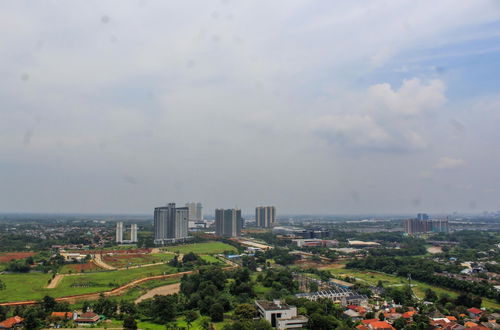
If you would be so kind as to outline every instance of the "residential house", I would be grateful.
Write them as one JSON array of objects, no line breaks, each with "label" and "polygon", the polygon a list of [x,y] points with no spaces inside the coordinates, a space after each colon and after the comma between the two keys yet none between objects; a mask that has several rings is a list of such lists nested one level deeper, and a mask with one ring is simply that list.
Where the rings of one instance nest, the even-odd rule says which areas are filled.
[{"label": "residential house", "polygon": [[75,323],[80,326],[85,325],[93,325],[98,323],[100,319],[100,317],[99,315],[92,312],[86,312],[81,314],[75,319]]},{"label": "residential house", "polygon": [[14,329],[21,328],[25,325],[23,323],[24,319],[22,317],[18,316],[13,316],[1,322],[0,323],[0,329]]}]

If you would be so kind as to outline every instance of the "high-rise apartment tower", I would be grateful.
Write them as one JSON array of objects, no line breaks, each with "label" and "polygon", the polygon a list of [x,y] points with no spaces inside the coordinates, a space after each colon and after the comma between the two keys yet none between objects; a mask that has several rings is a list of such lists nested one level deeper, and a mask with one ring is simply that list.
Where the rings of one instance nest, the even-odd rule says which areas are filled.
[{"label": "high-rise apartment tower", "polygon": [[155,238],[154,240],[155,244],[163,245],[169,243],[173,243],[186,240],[188,237],[188,207],[176,207],[175,203],[170,203],[166,206],[158,207],[154,209],[154,226]]},{"label": "high-rise apartment tower", "polygon": [[274,225],[275,221],[276,212],[274,206],[258,206],[260,207],[256,207],[255,214],[255,219],[257,227],[268,228],[272,227]]},{"label": "high-rise apartment tower", "polygon": [[236,237],[241,235],[242,224],[241,211],[240,209],[215,209],[215,218],[216,234],[220,236],[229,237]]}]

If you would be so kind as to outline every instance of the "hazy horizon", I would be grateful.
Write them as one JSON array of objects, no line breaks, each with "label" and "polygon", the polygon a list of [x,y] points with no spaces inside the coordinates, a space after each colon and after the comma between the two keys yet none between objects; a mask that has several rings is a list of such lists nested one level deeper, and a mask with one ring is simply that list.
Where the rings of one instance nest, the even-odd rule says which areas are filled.
[{"label": "hazy horizon", "polygon": [[206,209],[238,207],[248,211],[259,205],[275,205],[279,214],[414,214],[477,213],[500,210],[500,129],[500,3],[493,0],[462,1],[318,2],[299,0],[269,2],[205,1],[161,2],[146,1],[79,1],[66,2],[30,1],[1,2],[0,27],[5,32],[0,44],[0,212],[148,214],[153,208],[174,201],[201,201]]}]

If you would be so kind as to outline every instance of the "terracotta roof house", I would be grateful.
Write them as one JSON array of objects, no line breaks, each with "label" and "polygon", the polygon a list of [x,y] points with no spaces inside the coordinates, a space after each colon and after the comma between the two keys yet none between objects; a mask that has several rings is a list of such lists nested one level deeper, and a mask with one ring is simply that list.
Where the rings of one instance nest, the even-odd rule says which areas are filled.
[{"label": "terracotta roof house", "polygon": [[403,318],[408,319],[412,318],[414,314],[418,314],[417,313],[416,311],[409,311],[402,314],[402,316]]},{"label": "terracotta roof house", "polygon": [[467,309],[467,311],[469,314],[469,316],[474,318],[480,316],[483,312],[482,310],[474,307],[472,308]]},{"label": "terracotta roof house", "polygon": [[72,319],[73,317],[73,313],[71,312],[52,312],[50,316],[51,316],[51,318],[64,320],[67,319]]},{"label": "terracotta roof house", "polygon": [[13,329],[23,327],[23,318],[19,316],[13,316],[1,322],[0,323],[0,329]]},{"label": "terracotta roof house", "polygon": [[392,325],[385,321],[376,321],[369,324],[368,327],[373,330],[395,330],[395,329]]},{"label": "terracotta roof house", "polygon": [[464,325],[466,328],[476,327],[477,325],[476,323],[469,321],[467,322],[465,322]]},{"label": "terracotta roof house", "polygon": [[94,324],[98,322],[100,320],[100,316],[92,312],[87,312],[78,316],[75,320],[76,323],[80,325],[90,324]]}]

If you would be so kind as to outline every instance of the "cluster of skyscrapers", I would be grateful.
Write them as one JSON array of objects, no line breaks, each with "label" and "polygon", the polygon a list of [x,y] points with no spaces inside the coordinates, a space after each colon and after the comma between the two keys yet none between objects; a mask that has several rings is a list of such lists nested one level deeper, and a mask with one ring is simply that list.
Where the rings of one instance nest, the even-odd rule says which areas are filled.
[{"label": "cluster of skyscrapers", "polygon": [[[203,221],[202,208],[202,203],[188,202],[185,207],[176,207],[176,203],[170,203],[165,206],[156,207],[154,211],[154,242],[158,245],[165,245],[185,241],[189,239],[188,233],[189,223],[192,222],[196,223]],[[228,237],[234,237],[241,236],[241,231],[244,225],[241,210],[234,207],[234,209],[215,209],[215,234],[219,236]],[[262,206],[256,208],[256,226],[264,228],[269,228],[275,225],[276,212],[274,206]]]},{"label": "cluster of skyscrapers", "polygon": [[431,232],[449,232],[448,219],[430,219],[428,215],[424,213],[418,213],[417,218],[409,219],[405,219],[405,232],[410,235]]},{"label": "cluster of skyscrapers", "polygon": [[130,227],[130,239],[128,240],[124,239],[125,228],[124,227],[123,222],[117,222],[116,225],[116,243],[120,244],[127,243],[136,243],[138,242],[137,233],[137,224],[131,224]]}]

